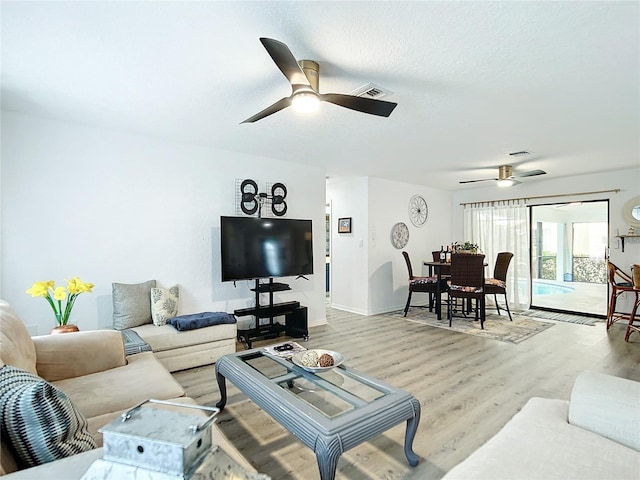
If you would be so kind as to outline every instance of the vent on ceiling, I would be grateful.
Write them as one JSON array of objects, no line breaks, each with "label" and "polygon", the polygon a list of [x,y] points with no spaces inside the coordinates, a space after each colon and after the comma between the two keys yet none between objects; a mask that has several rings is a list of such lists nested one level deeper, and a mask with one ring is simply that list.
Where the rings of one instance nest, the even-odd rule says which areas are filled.
[{"label": "vent on ceiling", "polygon": [[522,150],[524,151],[520,151],[508,153],[508,156],[515,157],[521,156],[530,155],[530,152],[526,151]]},{"label": "vent on ceiling", "polygon": [[358,88],[350,93],[351,95],[376,99],[379,99],[393,93],[389,90],[370,83]]}]

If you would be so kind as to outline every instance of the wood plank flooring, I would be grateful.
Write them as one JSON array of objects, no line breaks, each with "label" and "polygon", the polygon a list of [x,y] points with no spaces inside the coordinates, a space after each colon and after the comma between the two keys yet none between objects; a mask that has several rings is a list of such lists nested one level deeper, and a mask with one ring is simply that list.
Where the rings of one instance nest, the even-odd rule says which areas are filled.
[{"label": "wood plank flooring", "polygon": [[[633,334],[630,343],[624,342],[625,325],[619,322],[607,333],[603,322],[590,326],[558,322],[552,327],[516,345],[431,327],[381,315],[365,316],[327,309],[327,325],[311,328],[307,348],[327,348],[343,353],[349,366],[383,380],[413,394],[421,402],[422,414],[413,449],[422,459],[417,467],[409,467],[403,452],[405,425],[399,425],[343,454],[338,464],[337,479],[439,479],[496,433],[533,396],[568,399],[576,376],[586,368],[640,381],[640,336]],[[298,479],[307,480],[319,478],[316,460],[312,452],[228,382],[228,402],[218,421],[219,426],[229,439],[256,468],[276,480]],[[175,377],[192,397],[202,404],[213,406],[220,398],[213,365],[174,373]],[[254,347],[282,341],[285,337],[274,340],[254,343]]]}]

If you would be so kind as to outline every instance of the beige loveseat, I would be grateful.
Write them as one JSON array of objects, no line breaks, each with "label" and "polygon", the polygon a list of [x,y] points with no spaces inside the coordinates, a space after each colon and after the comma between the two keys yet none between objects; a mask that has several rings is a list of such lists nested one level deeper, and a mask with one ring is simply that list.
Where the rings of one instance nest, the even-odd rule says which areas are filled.
[{"label": "beige loveseat", "polygon": [[215,363],[217,359],[226,354],[235,353],[237,330],[236,324],[222,324],[186,331],[179,331],[170,325],[157,326],[151,323],[131,328],[151,347],[157,358],[169,371],[173,372]]},{"label": "beige loveseat", "polygon": [[[98,429],[118,417],[122,412],[149,398],[161,399],[194,404],[193,400],[185,396],[185,391],[151,351],[125,357],[123,341],[120,331],[102,330],[44,336],[30,337],[26,328],[7,302],[0,300],[0,366],[10,365],[45,379],[66,394],[76,408],[87,419],[89,430],[100,448],[102,439]],[[49,480],[79,478],[94,460],[101,457],[101,448],[7,475],[13,480],[20,478],[45,478]],[[227,440],[214,424],[213,443],[219,445],[249,472],[256,471]],[[0,474],[4,475],[19,469],[11,447],[3,435],[0,459]]]},{"label": "beige loveseat", "polygon": [[605,480],[638,480],[640,476],[640,383],[590,371],[580,373],[575,382],[570,401],[555,399],[533,398],[504,426],[502,430],[460,464],[452,469],[442,480],[510,480],[514,479],[565,480]]},{"label": "beige loveseat", "polygon": [[136,284],[112,283],[113,325],[115,330],[128,330],[134,332],[148,345],[155,354],[157,359],[171,372],[212,364],[223,355],[235,352],[236,346],[237,327],[235,323],[225,323],[206,326],[192,330],[179,330],[167,324],[178,316],[179,290],[177,284],[169,289],[156,288],[156,279]]}]

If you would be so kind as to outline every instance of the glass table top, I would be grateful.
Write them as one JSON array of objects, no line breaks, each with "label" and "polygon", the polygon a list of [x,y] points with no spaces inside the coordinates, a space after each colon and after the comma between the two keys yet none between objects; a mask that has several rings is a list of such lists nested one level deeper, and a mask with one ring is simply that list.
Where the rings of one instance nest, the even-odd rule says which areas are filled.
[{"label": "glass table top", "polygon": [[282,389],[283,395],[292,395],[303,401],[326,418],[334,418],[348,412],[362,408],[398,390],[363,374],[342,366],[327,371],[315,373],[309,372],[295,365],[289,360],[265,354],[263,350],[255,350],[236,354],[242,361],[264,377],[272,381]]}]

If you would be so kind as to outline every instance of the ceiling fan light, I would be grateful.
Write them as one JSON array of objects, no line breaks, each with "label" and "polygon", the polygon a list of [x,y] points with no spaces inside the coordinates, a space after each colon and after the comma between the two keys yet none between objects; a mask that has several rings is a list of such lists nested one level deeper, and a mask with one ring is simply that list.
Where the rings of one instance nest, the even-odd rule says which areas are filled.
[{"label": "ceiling fan light", "polygon": [[292,106],[295,111],[305,113],[309,113],[317,111],[320,101],[316,93],[309,92],[299,92],[294,95],[292,99]]},{"label": "ceiling fan light", "polygon": [[510,187],[514,185],[514,180],[510,178],[505,178],[507,179],[501,179],[497,181],[497,185],[500,187]]}]

